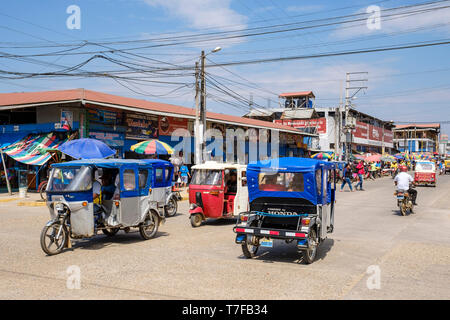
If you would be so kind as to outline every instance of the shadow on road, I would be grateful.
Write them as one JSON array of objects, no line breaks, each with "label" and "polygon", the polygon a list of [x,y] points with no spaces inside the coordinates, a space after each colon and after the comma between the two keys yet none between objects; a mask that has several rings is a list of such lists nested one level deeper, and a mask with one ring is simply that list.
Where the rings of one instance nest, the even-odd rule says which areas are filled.
[{"label": "shadow on road", "polygon": [[[291,243],[287,244],[278,240],[279,241],[274,242],[274,248],[266,248],[260,247],[258,251],[257,255],[253,260],[259,260],[265,263],[276,263],[274,262],[291,263],[299,264],[303,263],[303,255],[301,251],[297,249],[295,243]],[[332,239],[326,239],[318,248],[315,260],[315,262],[324,259],[333,246],[335,241]],[[241,259],[247,259],[243,254],[238,257]]]},{"label": "shadow on road", "polygon": [[[78,249],[93,250],[97,250],[117,244],[123,245],[132,244],[139,242],[147,241],[151,241],[160,237],[164,237],[170,234],[166,232],[162,232],[158,231],[154,238],[148,240],[144,240],[140,235],[139,230],[133,230],[127,233],[123,231],[119,231],[119,233],[113,236],[98,235],[92,238],[72,240],[76,242],[72,245],[72,250]],[[67,249],[63,251],[70,250],[71,249]]]}]

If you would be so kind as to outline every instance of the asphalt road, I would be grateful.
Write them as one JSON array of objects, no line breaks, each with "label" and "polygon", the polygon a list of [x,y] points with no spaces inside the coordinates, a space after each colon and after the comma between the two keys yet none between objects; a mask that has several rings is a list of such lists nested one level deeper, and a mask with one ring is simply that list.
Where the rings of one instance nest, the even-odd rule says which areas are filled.
[{"label": "asphalt road", "polygon": [[[55,256],[46,256],[40,248],[39,238],[42,227],[50,219],[46,207],[18,207],[16,201],[0,202],[0,299],[450,299],[450,176],[440,176],[437,188],[419,187],[418,206],[415,214],[404,217],[399,215],[394,197],[392,179],[384,178],[366,183],[364,192],[338,192],[334,232],[320,247],[317,260],[311,265],[304,264],[294,244],[276,243],[273,249],[260,249],[259,256],[251,260],[243,258],[240,246],[234,243],[233,222],[221,220],[211,221],[199,228],[192,228],[188,219],[188,202],[180,202],[178,215],[167,220],[154,239],[142,241],[137,231],[126,234],[122,231],[112,238],[101,235],[91,239],[76,242],[73,248]],[[67,288],[68,269],[72,265],[80,269],[81,289]]]}]

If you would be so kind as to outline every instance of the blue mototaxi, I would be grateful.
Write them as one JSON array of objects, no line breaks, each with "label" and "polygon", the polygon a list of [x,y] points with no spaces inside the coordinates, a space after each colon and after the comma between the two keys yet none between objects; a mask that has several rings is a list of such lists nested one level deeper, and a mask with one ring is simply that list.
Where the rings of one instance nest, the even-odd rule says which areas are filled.
[{"label": "blue mototaxi", "polygon": [[247,179],[248,183],[250,211],[241,213],[233,230],[236,234],[236,243],[241,244],[243,253],[248,259],[256,256],[259,246],[272,247],[274,239],[281,239],[288,243],[295,242],[298,248],[302,251],[303,259],[308,264],[313,262],[316,256],[317,248],[326,238],[328,233],[333,232],[334,220],[336,177],[335,173],[336,165],[331,162],[312,159],[287,157],[249,164],[247,168]]},{"label": "blue mototaxi", "polygon": [[161,160],[133,160],[111,159],[97,159],[93,160],[79,160],[62,163],[53,164],[46,191],[47,195],[47,205],[52,219],[46,224],[41,234],[41,246],[44,252],[50,255],[60,253],[64,247],[71,247],[70,238],[77,239],[95,236],[100,230],[108,236],[112,236],[122,229],[128,231],[134,227],[138,227],[142,238],[147,240],[155,236],[159,227],[165,220],[166,205],[175,197],[170,193],[173,176],[173,165],[169,162]]}]

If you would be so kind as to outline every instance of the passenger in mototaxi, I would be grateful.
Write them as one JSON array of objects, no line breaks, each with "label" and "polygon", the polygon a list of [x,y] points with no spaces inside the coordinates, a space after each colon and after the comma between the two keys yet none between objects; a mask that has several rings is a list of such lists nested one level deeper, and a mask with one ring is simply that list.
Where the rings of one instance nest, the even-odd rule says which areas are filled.
[{"label": "passenger in mototaxi", "polygon": [[226,206],[224,206],[225,212],[223,213],[227,214],[231,213],[232,214],[234,210],[234,201],[236,196],[237,190],[237,174],[235,170],[232,170],[227,180],[227,182],[225,188],[225,192],[224,199],[225,197]]}]

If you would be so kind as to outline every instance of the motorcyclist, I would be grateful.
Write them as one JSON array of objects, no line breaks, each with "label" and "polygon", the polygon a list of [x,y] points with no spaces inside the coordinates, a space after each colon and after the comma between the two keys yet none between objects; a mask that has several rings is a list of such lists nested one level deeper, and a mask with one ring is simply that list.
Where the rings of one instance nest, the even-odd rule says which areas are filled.
[{"label": "motorcyclist", "polygon": [[411,199],[414,205],[417,205],[416,201],[417,195],[417,190],[414,189],[409,186],[411,182],[414,186],[414,179],[407,173],[408,169],[404,164],[399,167],[400,173],[394,178],[394,182],[397,187],[398,192],[399,191],[401,190],[406,191],[411,195]]}]

